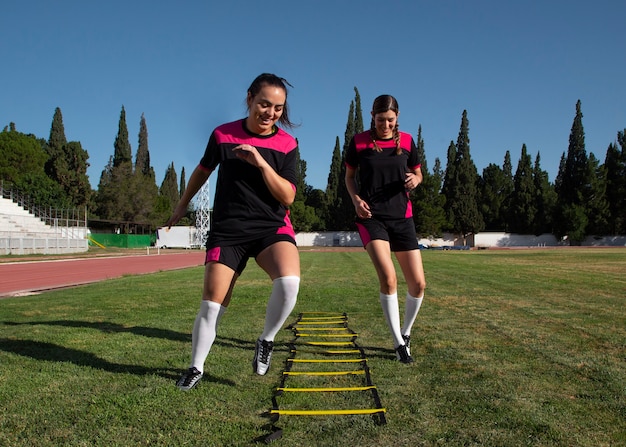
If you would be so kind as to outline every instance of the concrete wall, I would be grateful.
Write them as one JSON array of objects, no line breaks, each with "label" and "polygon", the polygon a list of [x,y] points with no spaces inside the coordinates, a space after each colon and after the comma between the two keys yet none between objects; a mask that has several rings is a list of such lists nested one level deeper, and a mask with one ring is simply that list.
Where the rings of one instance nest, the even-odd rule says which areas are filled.
[{"label": "concrete wall", "polygon": [[[538,236],[530,235],[523,235],[500,232],[484,232],[468,236],[465,241],[459,236],[448,233],[439,238],[419,238],[418,243],[427,248],[458,247],[468,246],[474,248],[550,247],[569,246],[569,241],[558,241],[553,234],[543,234]],[[298,246],[356,247],[362,246],[358,232],[329,232],[299,233],[295,235]],[[617,236],[593,237],[589,236],[580,246],[626,246],[626,236]]]}]

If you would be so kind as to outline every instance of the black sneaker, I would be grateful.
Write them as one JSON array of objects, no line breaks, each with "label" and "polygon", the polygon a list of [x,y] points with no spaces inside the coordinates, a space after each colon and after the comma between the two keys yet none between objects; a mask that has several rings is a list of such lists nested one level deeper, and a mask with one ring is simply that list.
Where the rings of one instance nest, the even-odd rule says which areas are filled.
[{"label": "black sneaker", "polygon": [[199,382],[203,375],[196,367],[191,367],[184,373],[182,375],[178,381],[177,380],[176,386],[180,389],[184,391],[190,390],[196,386]]},{"label": "black sneaker", "polygon": [[273,349],[273,341],[259,340],[256,341],[254,358],[252,364],[254,372],[259,375],[265,375],[270,367],[271,357]]},{"label": "black sneaker", "polygon": [[408,351],[408,349],[406,345],[402,345],[396,348],[396,356],[398,360],[402,363],[409,364],[414,362],[413,358],[411,356]]},{"label": "black sneaker", "polygon": [[410,339],[411,339],[410,335],[403,335],[402,337],[404,341],[405,346],[406,344],[407,351],[409,354],[410,355],[411,346],[411,342]]}]

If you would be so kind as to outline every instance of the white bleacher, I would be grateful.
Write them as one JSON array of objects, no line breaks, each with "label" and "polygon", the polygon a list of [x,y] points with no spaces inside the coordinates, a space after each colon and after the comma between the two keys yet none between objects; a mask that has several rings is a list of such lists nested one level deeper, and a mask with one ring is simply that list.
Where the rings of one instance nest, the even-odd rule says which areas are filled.
[{"label": "white bleacher", "polygon": [[88,242],[86,238],[87,229],[83,227],[79,228],[47,224],[39,218],[8,198],[0,197],[0,255],[12,254],[16,255],[33,254],[54,254],[84,252],[88,250]]}]

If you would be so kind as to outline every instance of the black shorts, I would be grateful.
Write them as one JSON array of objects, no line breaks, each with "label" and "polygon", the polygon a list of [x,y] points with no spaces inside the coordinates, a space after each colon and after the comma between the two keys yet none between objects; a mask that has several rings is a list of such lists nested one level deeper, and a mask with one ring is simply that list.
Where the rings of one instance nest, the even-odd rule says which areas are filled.
[{"label": "black shorts", "polygon": [[256,258],[261,251],[277,242],[284,241],[290,242],[296,245],[294,238],[288,234],[277,234],[273,233],[266,236],[250,242],[237,245],[220,246],[218,241],[214,246],[207,246],[205,264],[209,262],[217,262],[225,265],[236,271],[236,273],[240,275],[246,267],[248,259],[252,257]]},{"label": "black shorts", "polygon": [[357,219],[356,223],[364,248],[371,240],[383,240],[389,242],[391,251],[408,251],[418,249],[418,244],[414,221],[410,218],[381,220],[374,217],[367,219]]}]

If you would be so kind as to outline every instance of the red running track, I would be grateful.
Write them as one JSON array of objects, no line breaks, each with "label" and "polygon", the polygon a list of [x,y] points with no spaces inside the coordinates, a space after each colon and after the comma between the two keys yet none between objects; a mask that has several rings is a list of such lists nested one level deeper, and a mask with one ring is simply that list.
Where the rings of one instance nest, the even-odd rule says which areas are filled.
[{"label": "red running track", "polygon": [[205,257],[204,251],[190,251],[181,253],[167,253],[110,257],[71,259],[61,259],[46,261],[29,261],[0,264],[0,297],[17,296],[30,294],[46,290],[86,284],[133,274],[145,274],[191,267],[203,265]]}]

